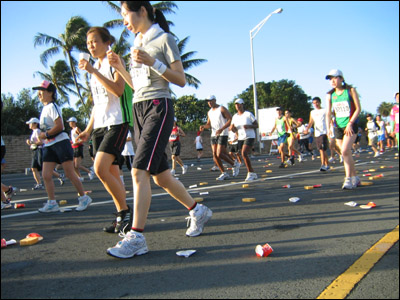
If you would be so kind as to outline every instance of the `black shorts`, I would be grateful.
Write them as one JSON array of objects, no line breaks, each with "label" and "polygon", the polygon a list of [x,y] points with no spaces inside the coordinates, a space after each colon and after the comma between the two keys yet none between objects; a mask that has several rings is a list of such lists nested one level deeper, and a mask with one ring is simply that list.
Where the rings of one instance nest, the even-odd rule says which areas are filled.
[{"label": "black shorts", "polygon": [[167,98],[161,98],[159,99],[149,100],[138,102],[133,104],[133,108],[135,141],[137,147],[132,167],[138,169],[148,171],[153,175],[157,175],[169,169],[168,159],[165,151],[168,144],[174,121],[174,110],[172,100]]},{"label": "black shorts", "polygon": [[59,164],[61,164],[68,161],[72,161],[73,159],[73,150],[69,139],[64,139],[50,146],[44,147],[43,150],[43,162],[53,162]]},{"label": "black shorts", "polygon": [[218,144],[223,146],[227,146],[228,144],[228,136],[212,136],[211,139],[211,145],[216,145]]},{"label": "black shorts", "polygon": [[[337,139],[342,140],[345,135],[344,132],[345,128],[341,128],[335,127],[334,129],[335,139]],[[357,134],[358,130],[358,124],[353,124],[352,127],[354,134]]]},{"label": "black shorts", "polygon": [[42,171],[42,165],[43,161],[42,154],[42,148],[38,148],[32,151],[32,157],[31,168],[35,168],[39,171]]},{"label": "black shorts", "polygon": [[249,138],[245,140],[239,140],[238,143],[238,151],[241,151],[244,144],[245,145],[252,147],[254,145],[255,139],[256,138]]},{"label": "black shorts", "polygon": [[228,152],[231,153],[237,153],[238,151],[238,145],[237,143],[235,144],[228,144]]},{"label": "black shorts", "polygon": [[180,141],[172,141],[174,142],[170,142],[171,146],[171,154],[177,156],[179,156],[180,155],[181,145]]},{"label": "black shorts", "polygon": [[315,137],[316,141],[316,145],[318,150],[322,150],[325,151],[327,150],[329,145],[328,144],[328,140],[327,135],[324,134],[317,137]]},{"label": "black shorts", "polygon": [[102,152],[110,154],[115,156],[115,161],[114,159],[113,165],[119,165],[119,160],[121,156],[121,153],[124,147],[128,133],[129,127],[129,123],[124,123],[117,125],[113,125],[109,127],[99,128],[95,129],[92,134],[93,153],[95,157],[97,152]]},{"label": "black shorts", "polygon": [[83,154],[83,145],[78,146],[77,148],[73,148],[74,153],[73,157],[76,158],[74,157],[79,157],[83,158],[84,157]]}]

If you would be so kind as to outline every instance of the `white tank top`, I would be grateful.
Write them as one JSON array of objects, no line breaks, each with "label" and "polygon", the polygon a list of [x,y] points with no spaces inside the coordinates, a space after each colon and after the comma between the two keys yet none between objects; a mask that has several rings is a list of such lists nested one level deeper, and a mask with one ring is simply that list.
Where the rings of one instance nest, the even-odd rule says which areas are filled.
[{"label": "white tank top", "polygon": [[[226,123],[227,121],[222,114],[221,110],[222,106],[219,106],[219,107],[213,110],[212,108],[209,110],[208,115],[211,125],[211,127],[212,131],[211,136],[216,136],[216,131],[223,127]],[[227,128],[219,135],[222,136],[228,136],[229,128]]]}]

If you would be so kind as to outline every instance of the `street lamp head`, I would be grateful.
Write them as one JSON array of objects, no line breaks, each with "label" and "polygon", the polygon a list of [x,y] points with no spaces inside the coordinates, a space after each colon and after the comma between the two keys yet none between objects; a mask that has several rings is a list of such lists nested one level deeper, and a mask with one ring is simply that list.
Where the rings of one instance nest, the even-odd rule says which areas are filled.
[{"label": "street lamp head", "polygon": [[273,12],[274,13],[280,13],[284,10],[281,8],[278,9]]}]

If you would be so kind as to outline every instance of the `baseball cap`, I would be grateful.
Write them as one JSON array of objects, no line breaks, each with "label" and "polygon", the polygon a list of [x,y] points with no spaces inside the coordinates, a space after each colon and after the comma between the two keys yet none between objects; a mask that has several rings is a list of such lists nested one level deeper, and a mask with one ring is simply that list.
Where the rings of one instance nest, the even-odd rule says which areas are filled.
[{"label": "baseball cap", "polygon": [[31,89],[36,90],[46,90],[50,92],[54,92],[56,91],[56,87],[50,82],[45,80],[39,85],[41,86],[34,87]]},{"label": "baseball cap", "polygon": [[215,95],[211,95],[205,99],[207,100],[206,101],[216,100],[216,99]]},{"label": "baseball cap", "polygon": [[77,119],[74,117],[72,117],[68,119],[67,122],[77,122]]},{"label": "baseball cap", "polygon": [[244,103],[243,99],[239,98],[235,100],[235,104],[244,104]]},{"label": "baseball cap", "polygon": [[35,123],[40,124],[40,122],[38,118],[32,117],[34,118],[31,118],[28,122],[27,120],[26,124],[30,124]]},{"label": "baseball cap", "polygon": [[302,118],[298,118],[297,121],[299,122],[303,122],[303,119]]},{"label": "baseball cap", "polygon": [[337,69],[332,69],[328,74],[326,77],[327,80],[331,78],[332,77],[340,77],[344,78],[343,75],[342,71],[341,71]]}]

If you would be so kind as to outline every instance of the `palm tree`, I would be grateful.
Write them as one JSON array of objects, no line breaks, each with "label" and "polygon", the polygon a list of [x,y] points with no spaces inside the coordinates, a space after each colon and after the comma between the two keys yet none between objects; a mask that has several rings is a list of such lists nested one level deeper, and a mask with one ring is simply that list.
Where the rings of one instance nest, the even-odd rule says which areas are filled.
[{"label": "palm tree", "polygon": [[53,83],[57,89],[57,91],[61,98],[60,105],[67,103],[70,104],[69,99],[68,92],[74,95],[78,95],[74,90],[69,87],[74,86],[74,82],[72,78],[73,78],[71,70],[64,60],[57,60],[54,66],[50,66],[50,74],[46,73],[38,72],[40,71],[34,73],[34,78],[36,74],[43,79],[49,81]]},{"label": "palm tree", "polygon": [[193,87],[197,89],[201,83],[198,79],[187,73],[185,72],[195,66],[197,66],[208,61],[205,59],[190,59],[198,52],[194,51],[183,53],[183,52],[189,39],[189,37],[185,37],[184,39],[178,42],[178,47],[181,58],[181,59],[185,73],[186,81],[188,85]]},{"label": "palm tree", "polygon": [[45,67],[47,67],[47,62],[50,57],[59,53],[62,51],[68,62],[71,70],[74,83],[78,96],[83,105],[85,105],[80,92],[80,86],[78,85],[77,78],[78,74],[76,70],[77,62],[72,55],[72,51],[77,50],[81,52],[87,51],[86,46],[86,33],[90,27],[87,21],[83,17],[75,16],[70,19],[66,25],[65,32],[61,34],[56,38],[39,32],[34,38],[34,46],[50,45],[51,47],[43,52],[40,56],[40,60]]},{"label": "palm tree", "polygon": [[387,102],[382,102],[377,109],[377,112],[383,117],[388,117],[390,114],[391,110],[393,106],[393,103]]}]

